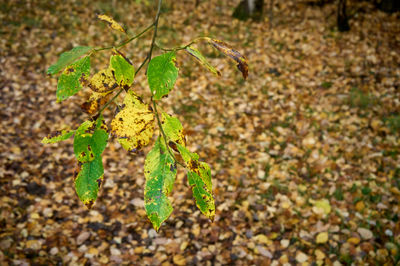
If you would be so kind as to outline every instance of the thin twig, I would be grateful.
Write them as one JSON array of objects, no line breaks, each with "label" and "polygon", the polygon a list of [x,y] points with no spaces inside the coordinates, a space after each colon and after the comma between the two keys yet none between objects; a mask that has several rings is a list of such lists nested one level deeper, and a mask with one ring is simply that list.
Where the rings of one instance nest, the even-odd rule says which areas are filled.
[{"label": "thin twig", "polygon": [[107,102],[98,112],[98,115],[100,115],[114,100],[121,94],[124,89],[122,88],[117,92],[118,93],[114,95],[112,99]]},{"label": "thin twig", "polygon": [[198,37],[189,43],[185,45],[172,48],[168,48],[162,47],[157,43],[155,43],[155,46],[160,49],[164,51],[177,51],[186,49],[186,48],[202,39],[206,40],[210,38],[206,37]]},{"label": "thin twig", "polygon": [[[141,69],[145,64],[146,62],[151,60],[151,56],[156,36],[158,24],[159,14],[160,16],[161,6],[162,0],[159,0],[157,13],[154,22],[148,27],[140,33],[137,35],[129,39],[121,44],[117,46],[115,46],[115,48],[119,48],[125,45],[131,41],[139,37],[146,32],[151,28],[154,27],[154,31],[152,39],[152,41],[149,52],[145,59],[136,71],[135,76]],[[114,97],[103,106],[97,114],[101,114],[104,110],[106,108],[121,94],[124,89],[122,88],[121,88]],[[101,48],[100,48],[94,51],[97,51],[114,48],[114,46],[109,47]]]},{"label": "thin twig", "polygon": [[149,61],[151,61],[152,53],[155,42],[155,41],[157,34],[158,25],[160,13],[161,10],[162,0],[159,0],[158,4],[158,8],[156,16],[153,24],[154,28],[154,30],[151,44],[150,49],[148,55]]},{"label": "thin twig", "polygon": [[[98,51],[115,48],[119,48],[125,45],[131,41],[139,37],[146,32],[152,27],[154,27],[154,30],[151,44],[149,50],[148,54],[145,59],[136,71],[135,76],[143,67],[146,63],[151,61],[153,49],[155,45],[156,46],[163,50],[168,50],[159,47],[155,42],[157,34],[158,24],[160,14],[161,10],[162,0],[159,0],[158,5],[157,13],[153,24],[137,35],[131,38],[117,46],[108,47],[96,49],[94,51]],[[152,99],[154,110],[158,125],[162,134],[167,150],[172,157],[176,163],[186,168],[185,165],[178,161],[172,152],[167,142],[167,137],[163,128],[162,125],[157,108],[157,104],[155,100]],[[113,97],[110,101],[109,101],[102,107],[98,113],[99,116],[122,92],[125,88],[121,88]],[[173,49],[175,50],[180,50],[184,49],[196,41],[196,40],[187,45]],[[146,71],[147,74],[147,68]]]},{"label": "thin twig", "polygon": [[115,48],[122,48],[120,47],[124,46],[130,42],[138,38],[148,31],[149,30],[154,26],[154,23],[153,23],[145,29],[143,31],[136,35],[132,37],[127,40],[126,40],[120,44],[116,46],[111,46],[107,47],[99,48],[94,49],[94,51],[98,51],[107,50]]},{"label": "thin twig", "polygon": [[[162,125],[157,108],[157,104],[155,100],[152,99],[154,110],[158,125],[163,136],[164,140],[167,150],[172,157],[176,163],[184,167],[187,167],[181,163],[176,159],[169,146],[167,142],[167,137],[163,128]],[[162,0],[159,0],[157,13],[154,22],[154,29],[153,36],[151,44],[147,59],[148,57],[149,62],[151,61],[153,49],[156,44],[155,43],[156,38],[157,34],[158,24],[161,8],[162,2]],[[147,69],[146,72],[147,74]]]}]

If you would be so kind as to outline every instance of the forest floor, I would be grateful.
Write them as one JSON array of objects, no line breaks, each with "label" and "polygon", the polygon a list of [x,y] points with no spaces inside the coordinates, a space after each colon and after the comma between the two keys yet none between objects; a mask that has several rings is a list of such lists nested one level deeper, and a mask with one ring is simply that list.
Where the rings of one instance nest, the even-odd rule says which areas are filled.
[{"label": "forest floor", "polygon": [[[275,1],[273,26],[270,30],[267,15],[262,22],[241,22],[231,18],[232,11],[239,1],[201,1],[197,8],[192,1],[166,1],[160,21],[158,42],[168,47],[177,46],[199,36],[209,36],[225,41],[247,56],[251,68],[246,82],[233,63],[203,45],[198,46],[223,75],[215,77],[186,54],[178,53],[180,75],[174,89],[162,103],[163,108],[180,119],[185,129],[188,147],[211,165],[216,209],[215,221],[211,222],[197,210],[184,171],[179,171],[171,199],[175,210],[157,233],[146,216],[143,204],[143,163],[150,146],[138,154],[127,153],[112,139],[103,155],[105,179],[98,199],[91,210],[87,210],[75,194],[73,180],[75,162],[72,140],[50,145],[41,145],[40,140],[51,132],[67,126],[74,128],[89,117],[79,109],[83,99],[77,96],[56,104],[57,79],[46,75],[46,69],[57,60],[60,53],[78,45],[106,46],[122,40],[123,35],[113,32],[102,22],[96,19],[96,14],[105,13],[115,18],[133,35],[152,23],[156,10],[151,1],[25,1],[2,3],[0,10],[0,124],[0,265],[50,264],[109,265],[131,264],[144,265],[217,265],[344,264],[395,265],[400,259],[400,14],[385,14],[366,2],[349,3],[351,31],[344,33],[337,32],[335,5],[315,6],[302,1]],[[151,38],[149,34],[121,49],[137,68],[146,55]],[[143,71],[136,78],[133,89],[146,99],[150,96]],[[109,52],[104,52],[93,62],[99,67],[108,61]]]}]

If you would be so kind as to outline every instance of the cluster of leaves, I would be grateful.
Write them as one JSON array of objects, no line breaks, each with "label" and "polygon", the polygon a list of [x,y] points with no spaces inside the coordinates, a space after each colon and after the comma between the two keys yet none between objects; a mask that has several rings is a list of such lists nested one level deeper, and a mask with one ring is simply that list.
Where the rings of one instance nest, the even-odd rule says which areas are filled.
[{"label": "cluster of leaves", "polygon": [[[212,193],[211,170],[207,163],[200,161],[198,154],[188,151],[182,125],[178,119],[163,112],[157,112],[158,102],[172,90],[177,79],[179,70],[176,64],[176,56],[178,51],[185,51],[191,55],[215,75],[221,75],[193,45],[197,42],[203,40],[234,60],[245,79],[248,73],[248,68],[246,60],[241,54],[222,41],[212,39],[205,37],[197,39],[187,45],[171,49],[165,49],[160,47],[165,53],[151,59],[152,44],[149,55],[140,67],[136,70],[130,61],[117,49],[134,39],[153,27],[148,27],[145,31],[115,47],[95,48],[84,46],[79,46],[61,54],[57,62],[48,68],[48,74],[53,75],[62,72],[58,80],[57,91],[57,101],[61,102],[76,94],[85,87],[91,90],[90,98],[81,107],[92,116],[75,130],[65,130],[56,132],[43,139],[42,143],[56,143],[74,136],[74,151],[78,164],[74,180],[76,193],[80,199],[88,208],[92,207],[96,199],[104,176],[104,172],[101,155],[106,147],[110,134],[115,137],[124,149],[134,153],[149,144],[153,136],[155,120],[160,132],[151,151],[147,154],[144,167],[146,180],[144,196],[146,213],[157,231],[163,222],[169,217],[173,209],[168,197],[172,191],[177,172],[177,164],[187,169],[188,182],[192,189],[196,204],[202,213],[212,220],[215,214],[215,205]],[[147,78],[152,97],[153,107],[146,103],[136,94],[132,88],[135,76],[148,59]],[[103,50],[112,50],[108,68],[100,70],[90,77],[90,57]],[[104,120],[102,113],[124,90],[126,94],[123,103],[110,123],[110,130]],[[112,29],[125,33],[124,29],[111,18],[105,15],[99,15],[99,19],[107,22]],[[107,102],[107,97],[113,95],[112,99]]]}]

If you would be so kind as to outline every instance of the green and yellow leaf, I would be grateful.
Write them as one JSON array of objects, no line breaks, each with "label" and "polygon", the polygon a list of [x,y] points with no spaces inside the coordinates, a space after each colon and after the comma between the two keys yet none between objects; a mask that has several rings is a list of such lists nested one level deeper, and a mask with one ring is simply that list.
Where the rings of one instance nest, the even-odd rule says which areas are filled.
[{"label": "green and yellow leaf", "polygon": [[66,140],[67,139],[71,137],[75,132],[75,130],[63,130],[61,131],[56,131],[48,135],[47,137],[43,138],[42,143],[44,144],[55,143]]},{"label": "green and yellow leaf", "polygon": [[83,58],[68,66],[63,72],[60,77],[58,81],[56,96],[57,96],[57,101],[60,102],[75,94],[80,91],[84,82],[89,74],[90,70],[90,58],[91,57],[87,56]]},{"label": "green and yellow leaf", "polygon": [[129,151],[137,151],[148,144],[153,134],[154,128],[154,115],[150,106],[145,103],[130,89],[125,97],[123,107],[119,113],[115,117],[112,121],[111,124],[112,133],[117,137],[119,142],[123,148]]},{"label": "green and yellow leaf", "polygon": [[179,120],[179,119],[176,118],[171,116],[164,112],[162,112],[161,119],[161,121],[163,128],[168,140],[179,144],[185,146],[185,137],[183,133],[183,129],[182,125]]},{"label": "green and yellow leaf", "polygon": [[106,15],[102,14],[97,16],[99,17],[98,18],[103,21],[107,22],[110,27],[115,30],[119,31],[123,33],[126,33],[122,26],[118,23],[112,18]]},{"label": "green and yellow leaf", "polygon": [[93,49],[91,48],[93,47],[83,46],[77,46],[79,47],[75,47],[69,51],[62,53],[59,58],[57,62],[49,67],[46,73],[52,75],[57,73],[64,69],[69,65],[73,63],[82,56],[86,54]]},{"label": "green and yellow leaf", "polygon": [[199,50],[191,46],[187,46],[189,47],[186,47],[185,51],[195,58],[199,63],[205,67],[211,72],[215,75],[220,76],[222,76],[221,75],[220,71],[213,67],[201,53]]},{"label": "green and yellow leaf", "polygon": [[215,206],[214,199],[212,193],[211,170],[207,163],[203,162],[199,162],[199,157],[196,153],[192,153],[183,146],[178,144],[177,146],[180,153],[189,171],[187,175],[189,184],[192,187],[193,195],[196,201],[196,204],[200,211],[211,220],[213,220],[215,215]]},{"label": "green and yellow leaf", "polygon": [[244,79],[246,79],[248,75],[248,66],[247,59],[241,54],[236,50],[226,43],[222,41],[213,39],[206,37],[202,39],[204,39],[208,41],[212,46],[221,52],[225,55],[231,58],[235,61],[237,62],[237,67],[242,73]]},{"label": "green and yellow leaf", "polygon": [[144,169],[145,173],[146,182],[144,194],[146,214],[152,223],[154,228],[158,231],[162,223],[169,217],[173,210],[171,203],[168,197],[172,190],[177,171],[174,159],[168,151],[162,138],[158,137],[152,149],[146,157]]},{"label": "green and yellow leaf", "polygon": [[131,86],[133,82],[135,74],[135,72],[134,68],[127,58],[126,58],[121,54],[117,54],[119,55],[115,55],[111,56],[110,60],[110,64],[109,68],[110,68],[114,75],[114,77],[119,86],[123,87],[124,86]]},{"label": "green and yellow leaf", "polygon": [[76,131],[74,139],[74,152],[76,157],[78,161],[83,163],[93,161],[97,157],[101,155],[105,148],[107,144],[108,137],[107,128],[104,122],[102,114],[96,121],[86,121],[80,125],[80,126]]},{"label": "green and yellow leaf", "polygon": [[168,52],[154,58],[150,61],[147,72],[147,75],[149,86],[153,95],[153,100],[160,100],[164,96],[168,95],[168,94],[172,89],[175,83],[178,76],[178,70],[179,70],[176,66],[176,57],[175,52]]},{"label": "green and yellow leaf", "polygon": [[93,161],[84,163],[83,164],[79,163],[78,170],[76,173],[75,180],[74,179],[76,193],[81,201],[85,204],[87,208],[91,208],[97,198],[98,192],[102,182],[104,174],[104,171],[102,161],[102,156],[97,156]]}]

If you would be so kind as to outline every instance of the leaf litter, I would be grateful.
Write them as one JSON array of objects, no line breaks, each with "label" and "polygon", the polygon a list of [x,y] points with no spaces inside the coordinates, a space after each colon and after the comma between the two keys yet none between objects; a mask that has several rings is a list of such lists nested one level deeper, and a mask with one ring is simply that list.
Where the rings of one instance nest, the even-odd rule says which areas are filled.
[{"label": "leaf litter", "polygon": [[[110,145],[103,154],[104,176],[97,204],[90,211],[81,205],[73,190],[74,160],[72,141],[44,146],[39,141],[56,128],[76,128],[88,117],[81,113],[76,97],[56,105],[56,80],[45,76],[46,68],[56,61],[59,54],[79,45],[94,46],[112,44],[114,34],[95,22],[94,12],[107,13],[134,32],[149,25],[154,14],[153,7],[133,1],[112,4],[66,1],[44,1],[34,6],[6,3],[0,12],[3,27],[0,48],[2,69],[0,73],[2,133],[0,139],[1,216],[0,261],[10,264],[119,264],[135,262],[139,264],[286,264],[379,264],[395,265],[399,257],[400,236],[399,209],[400,192],[399,129],[396,122],[400,114],[399,67],[400,32],[397,13],[387,15],[365,2],[349,2],[349,10],[355,14],[350,20],[351,32],[339,34],[335,27],[335,5],[312,6],[296,1],[275,1],[273,28],[267,31],[268,17],[259,23],[235,21],[230,15],[237,2],[201,1],[197,8],[192,1],[168,2],[160,20],[159,43],[169,47],[186,43],[200,35],[226,41],[246,56],[251,68],[246,82],[230,67],[231,63],[211,48],[198,44],[198,49],[221,74],[220,78],[208,73],[188,55],[179,52],[176,57],[181,74],[168,98],[162,100],[164,110],[180,119],[185,130],[187,148],[209,162],[214,181],[215,217],[213,224],[198,211],[183,171],[178,171],[171,198],[174,210],[159,232],[154,230],[146,217],[143,200],[145,180],[143,170],[144,159],[150,148],[136,154],[128,154],[116,145]],[[123,50],[136,68],[146,56],[145,43],[136,42]],[[145,99],[150,97],[144,74],[135,78],[135,89]],[[111,115],[106,112],[105,119],[110,122]]]}]

